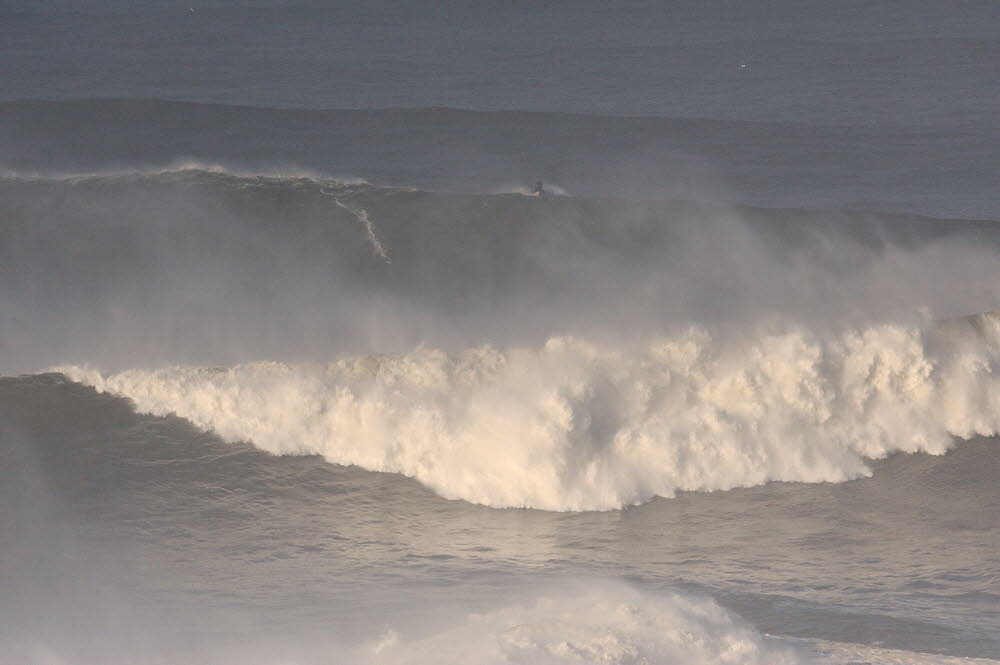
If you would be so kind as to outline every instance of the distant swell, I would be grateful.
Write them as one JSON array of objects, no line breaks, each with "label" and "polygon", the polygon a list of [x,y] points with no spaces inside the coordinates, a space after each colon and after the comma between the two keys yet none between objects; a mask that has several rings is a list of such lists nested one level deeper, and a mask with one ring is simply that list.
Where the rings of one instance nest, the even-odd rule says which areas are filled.
[{"label": "distant swell", "polygon": [[943,454],[957,437],[994,434],[1000,427],[1000,319],[986,315],[976,320],[926,328],[882,325],[824,337],[797,330],[725,342],[698,328],[637,346],[609,346],[569,337],[552,338],[540,348],[473,347],[457,355],[423,347],[405,355],[356,357],[329,364],[250,363],[224,369],[179,366],[156,370],[130,370],[110,375],[75,366],[60,368],[70,378],[131,399],[139,411],[160,415],[174,413],[231,441],[246,440],[275,454],[319,454],[333,463],[412,476],[442,496],[497,507],[519,506],[562,511],[615,509],[683,491],[712,491],[776,481],[839,482],[869,474],[865,460],[898,452]]},{"label": "distant swell", "polygon": [[[731,120],[687,116],[634,116],[522,111],[477,111],[448,108],[291,109],[239,106],[147,99],[82,99],[58,101],[0,101],[0,171],[23,173],[87,173],[145,167],[179,159],[234,166],[245,172],[299,171],[355,175],[371,181],[433,190],[475,192],[522,191],[538,178],[578,195],[729,200],[770,207],[882,210],[940,216],[998,218],[991,157],[997,136],[989,132],[971,133],[949,126],[950,133],[866,122],[853,126],[819,124],[817,115],[794,122]],[[962,142],[970,146],[955,169],[940,160]],[[905,175],[894,167],[906,163]]]}]

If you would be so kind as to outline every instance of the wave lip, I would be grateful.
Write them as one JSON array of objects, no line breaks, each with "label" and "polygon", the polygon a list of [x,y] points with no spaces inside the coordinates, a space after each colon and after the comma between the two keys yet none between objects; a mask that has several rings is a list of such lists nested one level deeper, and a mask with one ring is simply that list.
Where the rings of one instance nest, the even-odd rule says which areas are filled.
[{"label": "wave lip", "polygon": [[840,482],[870,474],[865,460],[898,452],[943,454],[957,438],[1000,431],[1000,386],[994,370],[1000,362],[1000,318],[986,317],[978,335],[941,334],[910,327],[883,325],[822,339],[799,330],[726,344],[698,328],[636,348],[607,347],[574,338],[553,338],[540,348],[477,347],[453,356],[427,347],[402,356],[363,356],[324,365],[291,365],[267,361],[220,369],[176,366],[157,370],[131,370],[106,376],[78,366],[58,368],[70,378],[131,399],[138,410],[158,415],[176,414],[231,441],[245,440],[275,454],[318,454],[333,463],[412,476],[444,497],[499,507],[527,507],[564,511],[616,509],[684,491],[714,491],[775,481]]},{"label": "wave lip", "polygon": [[370,185],[369,181],[361,177],[335,176],[315,170],[296,167],[261,169],[246,169],[194,159],[178,159],[159,165],[138,166],[131,168],[105,168],[87,171],[71,170],[38,171],[34,170],[0,169],[0,178],[25,181],[47,181],[75,183],[97,181],[125,181],[143,179],[166,181],[184,179],[194,182],[222,181],[237,186],[246,187],[262,183],[307,183],[314,186],[359,186]]}]

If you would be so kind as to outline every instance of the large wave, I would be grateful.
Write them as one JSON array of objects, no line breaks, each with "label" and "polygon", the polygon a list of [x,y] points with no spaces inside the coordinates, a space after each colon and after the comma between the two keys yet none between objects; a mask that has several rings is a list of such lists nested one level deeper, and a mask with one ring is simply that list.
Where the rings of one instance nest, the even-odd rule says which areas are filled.
[{"label": "large wave", "polygon": [[333,462],[413,476],[443,496],[496,506],[527,506],[557,510],[613,509],[686,490],[704,491],[780,481],[841,481],[867,473],[864,459],[902,451],[943,452],[954,437],[996,432],[994,319],[984,316],[976,334],[946,334],[926,321],[962,312],[992,309],[1000,297],[993,224],[903,217],[758,210],[677,202],[434,193],[288,176],[250,177],[221,169],[181,168],[68,179],[0,179],[3,243],[0,247],[0,359],[24,372],[59,364],[70,377],[131,398],[142,412],[176,413],[231,440],[246,439],[271,452],[319,454]]},{"label": "large wave", "polygon": [[250,176],[200,164],[178,164],[172,169],[45,178],[0,177],[0,371],[34,371],[55,364],[91,363],[107,369],[179,363],[232,365],[256,359],[321,360],[363,353],[402,353],[421,344],[454,352],[485,342],[503,348],[541,345],[549,336],[570,336],[612,344],[631,335],[674,334],[693,322],[714,330],[743,328],[774,317],[824,328],[945,316],[992,309],[1000,302],[993,223],[855,214],[765,210],[680,202],[515,195],[465,195],[377,187],[358,181],[336,181],[295,173]]},{"label": "large wave", "polygon": [[1000,318],[991,315],[927,329],[885,324],[823,337],[797,329],[750,338],[720,339],[699,328],[632,346],[610,346],[574,338],[551,338],[544,346],[502,349],[482,345],[454,355],[424,347],[405,355],[355,357],[328,364],[250,363],[226,369],[182,366],[107,374],[76,366],[58,368],[72,379],[132,399],[138,410],[158,415],[174,413],[229,440],[245,440],[275,454],[317,454],[334,463],[412,476],[443,496],[498,507],[528,507],[563,511],[615,509],[683,491],[712,491],[776,481],[839,482],[869,474],[865,460],[899,452],[944,453],[956,438],[1000,431]]}]

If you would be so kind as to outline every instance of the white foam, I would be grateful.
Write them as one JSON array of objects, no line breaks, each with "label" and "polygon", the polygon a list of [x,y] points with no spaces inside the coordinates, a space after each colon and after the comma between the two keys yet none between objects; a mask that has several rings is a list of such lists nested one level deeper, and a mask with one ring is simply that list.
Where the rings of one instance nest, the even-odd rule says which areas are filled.
[{"label": "white foam", "polygon": [[176,414],[231,441],[244,440],[275,454],[319,454],[333,463],[413,476],[442,496],[498,507],[524,506],[552,510],[610,510],[682,491],[712,491],[776,481],[838,482],[870,474],[864,458],[879,458],[898,451],[943,454],[957,438],[1000,431],[1000,350],[997,319],[988,316],[976,335],[940,334],[913,327],[883,325],[822,337],[799,330],[722,342],[700,329],[638,345],[609,346],[574,338],[553,338],[540,348],[473,348],[454,355],[423,347],[405,355],[355,357],[324,365],[259,362],[220,370],[188,366],[107,374],[77,366],[58,368],[72,379],[132,399],[139,411],[160,415]]},{"label": "white foam", "polygon": [[611,580],[591,580],[555,586],[502,609],[473,614],[443,625],[422,637],[407,636],[389,628],[382,636],[358,648],[350,661],[383,665],[499,665],[504,664],[559,665],[596,663],[610,665],[999,665],[997,660],[942,655],[819,640],[764,635],[708,598],[672,592],[653,593]]},{"label": "white foam", "polygon": [[606,665],[777,665],[812,662],[806,653],[775,639],[763,636],[710,600],[671,593],[654,595],[615,583],[593,583],[583,587],[549,591],[525,603],[486,613],[471,615],[466,621],[422,639],[406,639],[391,631],[359,652],[357,661],[385,665],[496,665],[508,663],[550,665],[598,663]]},{"label": "white foam", "polygon": [[1000,661],[991,659],[924,653],[862,645],[815,640],[800,640],[802,645],[817,654],[821,662],[831,665],[1000,665]]},{"label": "white foam", "polygon": [[341,176],[299,167],[274,167],[266,169],[248,169],[194,159],[177,159],[161,165],[152,165],[123,168],[109,168],[86,171],[32,171],[0,169],[0,177],[32,181],[43,181],[47,180],[76,182],[80,181],[178,175],[188,173],[203,173],[243,179],[263,178],[277,180],[309,180],[321,185],[337,185],[346,186],[371,184],[367,179],[354,176]]}]

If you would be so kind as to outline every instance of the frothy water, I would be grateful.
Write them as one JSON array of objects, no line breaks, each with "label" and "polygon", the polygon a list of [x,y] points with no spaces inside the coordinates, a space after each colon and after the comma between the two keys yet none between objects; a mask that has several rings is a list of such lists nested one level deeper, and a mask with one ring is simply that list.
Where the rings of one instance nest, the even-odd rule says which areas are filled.
[{"label": "frothy water", "polygon": [[935,333],[895,326],[875,327],[825,339],[795,331],[732,344],[720,343],[698,329],[636,349],[608,348],[571,338],[554,338],[538,349],[475,348],[454,356],[426,347],[403,356],[360,357],[326,365],[247,364],[230,369],[179,367],[105,375],[77,367],[57,368],[71,378],[131,399],[138,410],[156,415],[176,414],[231,441],[248,441],[275,454],[320,454],[329,462],[412,476],[444,496],[497,507],[529,507],[550,510],[611,510],[684,491],[722,490],[774,481],[839,482],[869,474],[864,458],[882,458],[893,452],[944,453],[957,438],[994,434],[1000,426],[1000,388],[994,371],[1000,358],[1000,319],[982,316],[979,331]]},{"label": "frothy water", "polygon": [[552,665],[567,663],[607,663],[629,665],[642,663],[679,664],[759,664],[785,665],[816,662],[803,651],[758,633],[709,600],[673,594],[651,596],[622,585],[598,582],[543,595],[522,605],[470,616],[464,623],[423,640],[407,641],[390,631],[370,648],[372,662],[394,664],[534,663]]},{"label": "frothy water", "polygon": [[994,665],[1000,657],[1000,385],[1000,210],[996,194],[995,62],[1000,58],[1000,15],[991,1],[839,4],[777,0],[762,8],[705,2],[448,5],[437,3],[198,3],[107,2],[93,8],[46,0],[0,11],[0,367],[0,663],[43,665],[526,665],[821,664]]}]

